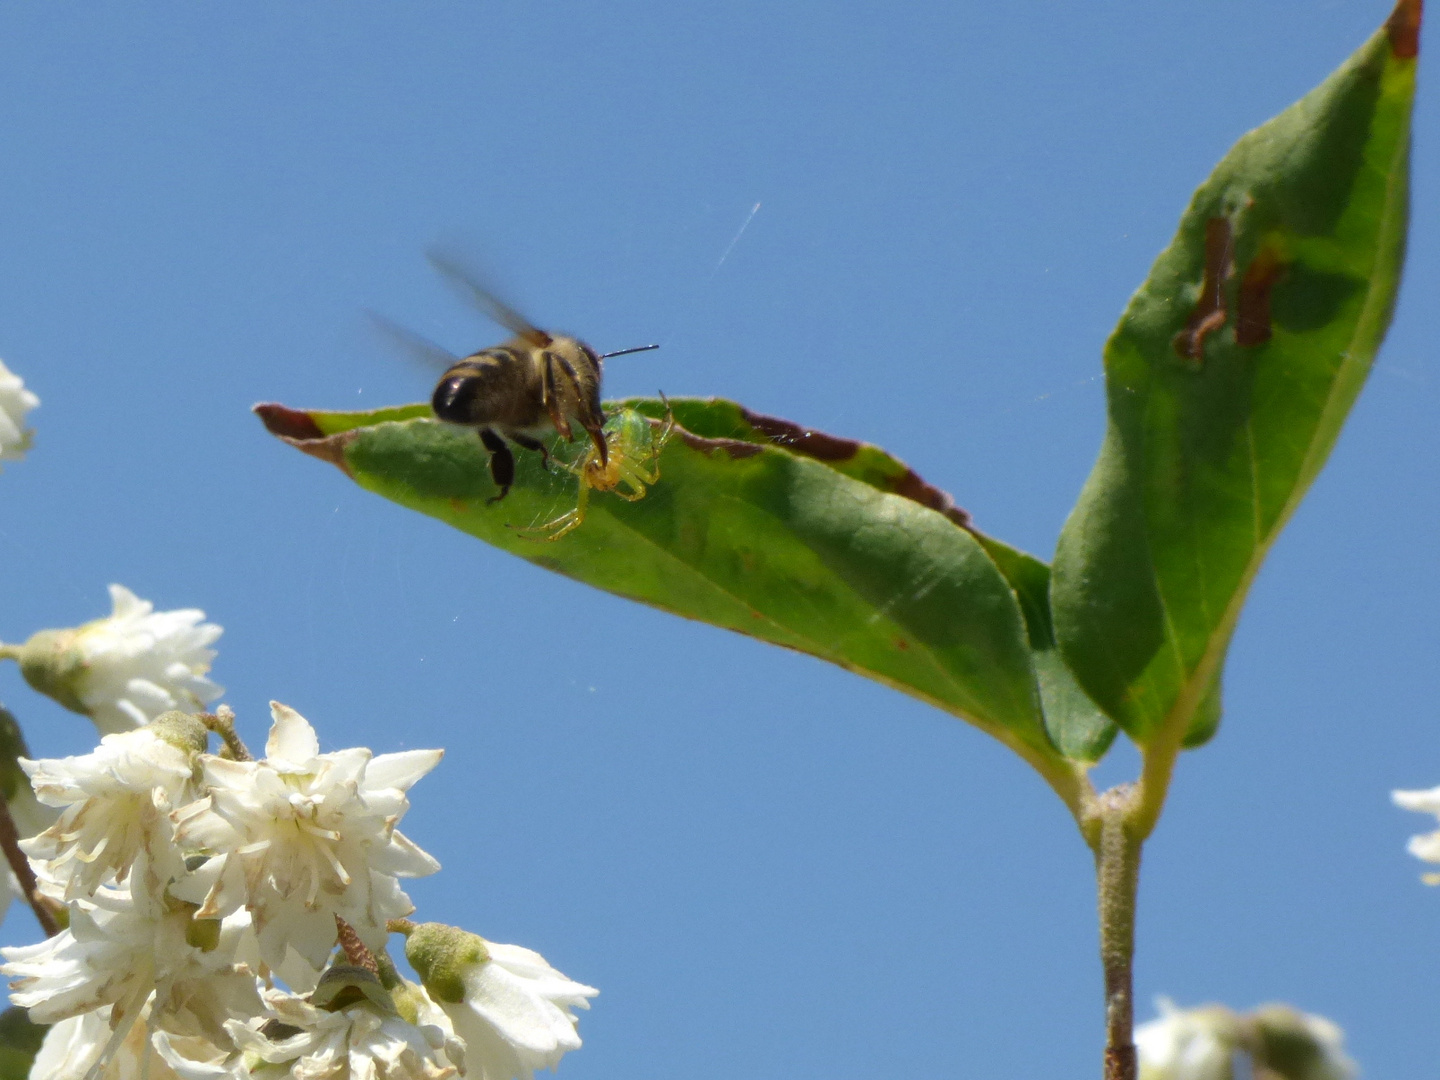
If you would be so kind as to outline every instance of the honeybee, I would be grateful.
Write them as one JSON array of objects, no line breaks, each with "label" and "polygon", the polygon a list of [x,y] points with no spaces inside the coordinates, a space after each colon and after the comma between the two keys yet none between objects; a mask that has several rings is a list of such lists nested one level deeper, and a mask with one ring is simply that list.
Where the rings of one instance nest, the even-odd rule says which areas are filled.
[{"label": "honeybee", "polygon": [[461,287],[484,313],[516,336],[501,345],[479,351],[452,363],[441,377],[430,401],[435,417],[443,422],[475,428],[488,453],[491,476],[499,492],[487,501],[493,504],[506,497],[515,478],[515,460],[509,444],[540,453],[547,467],[550,458],[541,438],[553,430],[571,441],[574,425],[584,430],[592,445],[586,456],[603,471],[609,464],[609,446],[603,430],[606,419],[601,403],[602,361],[607,358],[655,348],[654,344],[600,355],[578,338],[544,332],[479,285],[462,268],[440,255],[430,254],[431,264]]},{"label": "honeybee", "polygon": [[674,416],[666,400],[666,418],[657,431],[650,420],[634,409],[622,408],[609,418],[602,429],[608,451],[602,456],[593,446],[587,448],[580,458],[564,466],[578,477],[579,487],[576,505],[573,509],[540,526],[517,530],[524,538],[545,541],[556,541],[581,525],[585,519],[590,490],[609,492],[632,503],[645,497],[647,486],[656,484],[660,477],[658,460],[674,428]]}]

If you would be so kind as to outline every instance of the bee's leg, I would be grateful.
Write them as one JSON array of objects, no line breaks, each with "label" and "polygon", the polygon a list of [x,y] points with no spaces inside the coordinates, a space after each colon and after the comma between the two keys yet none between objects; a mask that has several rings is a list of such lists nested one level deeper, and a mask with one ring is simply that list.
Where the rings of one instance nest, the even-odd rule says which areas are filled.
[{"label": "bee's leg", "polygon": [[545,404],[550,419],[557,432],[568,441],[572,438],[572,431],[557,389],[556,366],[563,363],[571,376],[573,385],[573,370],[553,353],[544,350],[541,361],[542,376],[545,393]]},{"label": "bee's leg", "polygon": [[481,428],[479,432],[480,439],[490,454],[490,469],[493,481],[499,490],[498,494],[487,500],[487,504],[497,503],[507,495],[514,481],[515,465],[513,454],[504,440],[490,428]]},{"label": "bee's leg", "polygon": [[[563,369],[578,408],[578,421],[590,436],[595,446],[602,467],[608,464],[608,446],[602,430],[605,419],[599,396],[599,379],[591,379],[587,386],[567,359],[562,356],[553,356],[554,361]],[[565,430],[566,438],[570,437],[568,422]]]},{"label": "bee's leg", "polygon": [[602,467],[608,465],[608,445],[603,430],[603,421],[597,421],[592,417],[580,417],[580,422],[593,441]]},{"label": "bee's leg", "polygon": [[540,452],[542,460],[542,465],[548,472],[550,461],[548,451],[544,444],[538,440],[526,435],[511,433],[510,439],[524,449]]},{"label": "bee's leg", "polygon": [[595,364],[596,377],[589,382],[586,393],[580,400],[581,409],[580,422],[595,443],[602,466],[608,465],[608,447],[602,431],[606,419],[600,397],[599,364],[597,360]]}]

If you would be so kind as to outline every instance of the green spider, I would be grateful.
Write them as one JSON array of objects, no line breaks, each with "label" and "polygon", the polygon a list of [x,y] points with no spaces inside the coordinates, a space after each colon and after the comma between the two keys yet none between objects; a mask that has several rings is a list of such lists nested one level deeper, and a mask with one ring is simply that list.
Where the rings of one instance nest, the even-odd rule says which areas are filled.
[{"label": "green spider", "polygon": [[649,419],[634,409],[623,408],[611,415],[604,424],[603,431],[607,452],[603,458],[597,446],[590,445],[577,461],[560,463],[578,478],[579,485],[576,507],[542,525],[516,530],[527,539],[550,542],[557,540],[580,526],[585,519],[590,490],[609,492],[627,501],[634,502],[644,499],[648,487],[660,479],[659,457],[674,428],[674,419],[667,402],[665,420],[657,432]]}]

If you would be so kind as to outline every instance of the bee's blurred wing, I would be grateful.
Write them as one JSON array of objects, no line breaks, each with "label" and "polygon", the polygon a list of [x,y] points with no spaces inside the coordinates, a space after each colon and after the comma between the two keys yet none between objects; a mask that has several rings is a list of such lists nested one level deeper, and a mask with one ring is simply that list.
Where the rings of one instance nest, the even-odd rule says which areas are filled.
[{"label": "bee's blurred wing", "polygon": [[390,344],[410,358],[440,371],[445,371],[461,359],[436,343],[404,327],[373,311],[367,311],[366,314],[373,327]]},{"label": "bee's blurred wing", "polygon": [[553,341],[550,335],[535,326],[478,282],[476,274],[469,270],[456,258],[443,252],[432,250],[427,253],[432,266],[452,283],[464,296],[490,318],[534,346],[543,348]]}]

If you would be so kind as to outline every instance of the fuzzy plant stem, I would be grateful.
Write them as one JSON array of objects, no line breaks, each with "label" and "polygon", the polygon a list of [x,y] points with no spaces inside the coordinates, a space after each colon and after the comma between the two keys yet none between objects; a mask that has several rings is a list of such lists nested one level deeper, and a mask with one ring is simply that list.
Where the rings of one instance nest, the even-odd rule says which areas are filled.
[{"label": "fuzzy plant stem", "polygon": [[1099,796],[1100,832],[1095,851],[1100,932],[1100,951],[1103,970],[1105,999],[1106,1045],[1104,1055],[1104,1080],[1137,1080],[1138,1069],[1136,1049],[1133,1040],[1133,987],[1132,968],[1136,906],[1142,841],[1126,825],[1134,790],[1127,784]]}]

